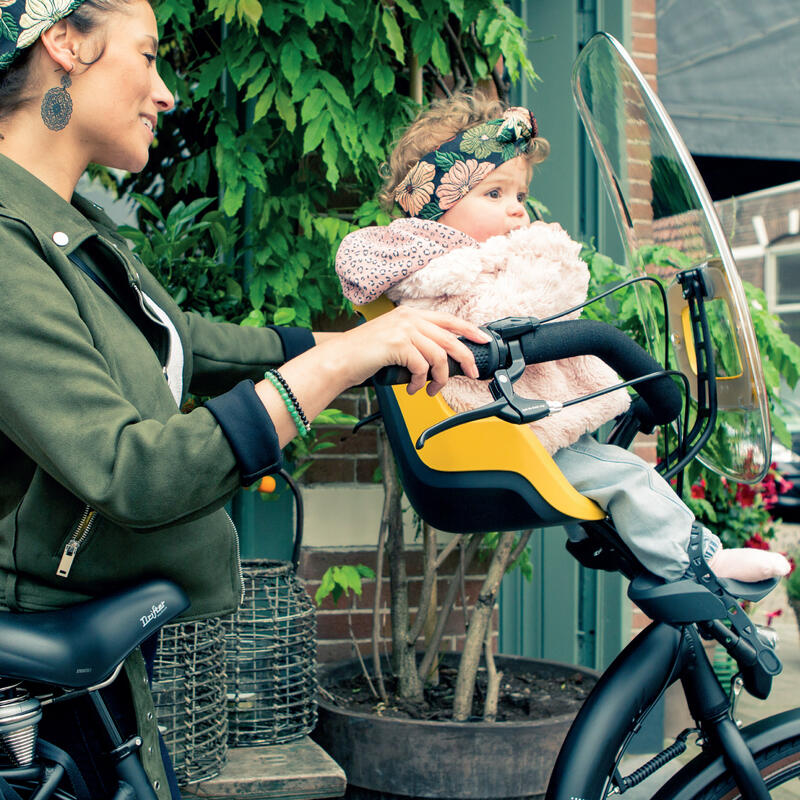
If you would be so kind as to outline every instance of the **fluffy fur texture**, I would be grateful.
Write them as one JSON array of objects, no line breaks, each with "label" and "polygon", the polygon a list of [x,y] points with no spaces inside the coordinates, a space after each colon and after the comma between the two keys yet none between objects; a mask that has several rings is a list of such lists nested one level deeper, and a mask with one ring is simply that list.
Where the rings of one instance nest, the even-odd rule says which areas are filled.
[{"label": "fluffy fur texture", "polygon": [[[461,248],[433,258],[428,265],[395,283],[385,294],[396,303],[450,312],[480,325],[510,315],[545,317],[585,301],[589,280],[588,266],[578,257],[580,246],[556,223],[535,222],[529,227],[514,231],[506,236],[497,236],[476,247]],[[616,374],[600,360],[589,355],[568,359],[529,366],[515,385],[516,391],[525,397],[564,402],[618,382]],[[630,401],[626,391],[620,390],[565,409],[531,426],[550,454],[574,442],[584,433],[595,429],[627,408]],[[443,395],[453,409],[459,411],[485,404],[491,399],[486,383],[465,378],[454,378],[443,388]],[[577,318],[578,312],[564,318]]]}]

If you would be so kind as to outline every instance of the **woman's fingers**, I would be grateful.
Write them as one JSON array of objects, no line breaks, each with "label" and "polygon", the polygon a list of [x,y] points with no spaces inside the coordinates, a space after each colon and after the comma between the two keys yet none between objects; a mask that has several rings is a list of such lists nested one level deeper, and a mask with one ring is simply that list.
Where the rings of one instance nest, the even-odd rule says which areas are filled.
[{"label": "woman's fingers", "polygon": [[356,357],[353,365],[359,373],[365,369],[364,375],[354,376],[356,384],[383,366],[395,364],[405,366],[412,374],[408,387],[409,393],[414,393],[431,381],[427,391],[432,394],[437,393],[449,378],[448,355],[459,363],[463,374],[476,378],[478,373],[472,353],[458,337],[462,336],[478,343],[486,343],[490,338],[476,326],[448,313],[412,309],[406,306],[399,308],[349,332],[353,356],[360,352],[364,357],[364,363],[358,368],[355,364],[363,359]]}]

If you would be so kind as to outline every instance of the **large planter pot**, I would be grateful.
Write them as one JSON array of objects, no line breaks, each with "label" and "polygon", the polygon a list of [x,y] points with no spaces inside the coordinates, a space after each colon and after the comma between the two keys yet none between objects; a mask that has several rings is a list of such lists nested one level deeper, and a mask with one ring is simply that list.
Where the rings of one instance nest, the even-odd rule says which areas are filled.
[{"label": "large planter pot", "polygon": [[[539,720],[488,723],[478,722],[419,721],[386,717],[343,710],[320,698],[318,724],[312,736],[344,769],[348,784],[347,798],[351,800],[405,800],[409,798],[436,798],[440,800],[502,800],[543,797],[558,752],[575,715],[571,713]],[[496,656],[498,669],[508,672],[535,672],[567,678],[577,672],[595,679],[600,675],[596,671],[556,662],[507,656]],[[355,661],[323,668],[320,680],[323,685],[354,675],[359,668]],[[458,655],[448,654],[445,659],[455,661]]]}]

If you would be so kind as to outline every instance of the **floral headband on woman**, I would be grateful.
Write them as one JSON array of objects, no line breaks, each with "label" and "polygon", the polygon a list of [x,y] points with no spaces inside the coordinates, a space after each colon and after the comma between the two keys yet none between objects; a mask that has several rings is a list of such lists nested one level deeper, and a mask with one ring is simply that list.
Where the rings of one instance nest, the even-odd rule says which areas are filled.
[{"label": "floral headband on woman", "polygon": [[485,122],[465,130],[421,158],[395,188],[394,198],[407,216],[435,221],[459,201],[497,167],[509,160],[527,152],[538,131],[536,121],[531,111],[521,107],[514,107],[506,110],[501,118]]},{"label": "floral headband on woman", "polygon": [[23,49],[35,43],[39,36],[82,4],[83,0],[0,0],[0,75],[10,66]]}]

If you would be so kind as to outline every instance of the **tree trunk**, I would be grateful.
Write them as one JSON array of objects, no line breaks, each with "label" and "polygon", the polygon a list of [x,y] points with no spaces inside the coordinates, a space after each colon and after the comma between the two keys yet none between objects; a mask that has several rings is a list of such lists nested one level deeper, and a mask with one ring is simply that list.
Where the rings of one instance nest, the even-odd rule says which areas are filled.
[{"label": "tree trunk", "polygon": [[481,654],[487,629],[493,612],[500,583],[508,565],[516,537],[516,532],[505,532],[501,536],[494,553],[472,614],[459,667],[455,691],[453,712],[455,721],[465,721],[470,716],[476,678]]},{"label": "tree trunk", "polygon": [[385,491],[388,504],[386,550],[390,571],[392,654],[394,669],[398,682],[398,695],[404,698],[422,700],[422,684],[418,677],[414,646],[409,640],[409,621],[408,584],[406,569],[402,512],[402,488],[398,479],[396,465],[384,433],[381,428],[380,438],[382,442],[380,457]]}]

